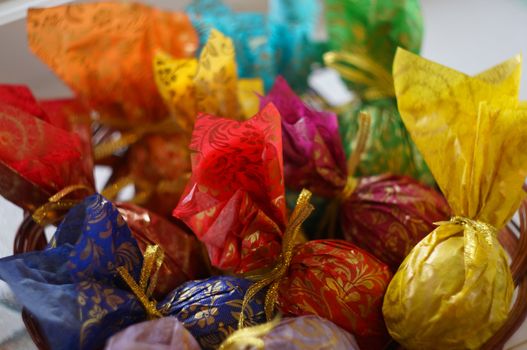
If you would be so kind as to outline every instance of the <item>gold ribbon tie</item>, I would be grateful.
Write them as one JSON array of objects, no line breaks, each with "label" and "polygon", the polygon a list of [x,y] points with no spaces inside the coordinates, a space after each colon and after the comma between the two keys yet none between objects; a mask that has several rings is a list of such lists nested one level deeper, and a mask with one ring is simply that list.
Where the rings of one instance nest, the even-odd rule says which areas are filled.
[{"label": "gold ribbon tie", "polygon": [[363,98],[367,100],[372,100],[386,98],[391,98],[395,97],[393,78],[392,74],[382,66],[365,54],[361,53],[337,52],[333,51],[325,53],[323,57],[325,65],[336,70],[343,78],[355,84],[364,86]]},{"label": "gold ribbon tie", "polygon": [[164,259],[164,253],[162,249],[159,245],[150,245],[145,249],[143,264],[140,275],[139,284],[132,277],[126,267],[122,266],[117,267],[117,270],[120,276],[140,302],[145,310],[149,319],[155,319],[163,316],[164,310],[158,310],[156,301],[151,298],[157,283],[159,271]]},{"label": "gold ribbon tie", "polygon": [[66,197],[73,193],[82,191],[90,194],[94,192],[92,188],[86,185],[79,184],[77,185],[72,185],[65,188],[49,198],[47,203],[44,204],[35,210],[32,215],[34,221],[41,226],[46,226],[59,220],[63,215],[58,213],[72,208],[81,201],[78,199],[67,199]]},{"label": "gold ribbon tie", "polygon": [[358,184],[358,179],[353,176],[364,152],[369,137],[371,122],[371,115],[367,112],[361,111],[359,115],[359,125],[357,133],[357,138],[354,150],[347,162],[347,172],[348,174],[345,185],[340,193],[327,205],[326,209],[317,229],[317,236],[321,237],[325,230],[331,235],[335,233],[339,210],[341,203],[351,197]]},{"label": "gold ribbon tie", "polygon": [[311,193],[309,190],[303,189],[299,196],[295,207],[292,213],[288,224],[283,236],[282,245],[282,251],[275,266],[272,270],[262,275],[260,279],[248,288],[243,300],[238,325],[238,329],[244,328],[245,324],[244,312],[248,304],[257,293],[265,287],[270,285],[265,298],[265,312],[268,320],[272,319],[276,302],[278,297],[278,289],[280,280],[287,272],[293,256],[293,250],[297,243],[297,236],[301,228],[302,223],[308,218],[314,208],[310,203]]},{"label": "gold ribbon tie", "polygon": [[240,350],[248,347],[260,350],[265,349],[265,342],[260,338],[272,331],[280,322],[280,317],[276,316],[272,321],[251,327],[236,330],[235,332],[230,335],[223,341],[218,350]]}]

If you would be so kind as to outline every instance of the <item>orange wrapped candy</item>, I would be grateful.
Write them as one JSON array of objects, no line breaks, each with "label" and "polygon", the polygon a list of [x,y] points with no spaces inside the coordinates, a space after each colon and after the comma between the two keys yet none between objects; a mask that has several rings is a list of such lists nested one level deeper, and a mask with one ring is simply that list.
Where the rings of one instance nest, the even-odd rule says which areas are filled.
[{"label": "orange wrapped candy", "polygon": [[84,3],[41,9],[29,9],[27,25],[30,49],[40,58],[80,97],[102,113],[102,119],[108,113],[113,119],[117,116],[133,123],[163,120],[168,114],[155,85],[151,64],[155,53],[159,48],[175,57],[193,57],[198,47],[198,37],[186,14],[178,12],[165,12],[142,4],[111,2],[109,3]]}]

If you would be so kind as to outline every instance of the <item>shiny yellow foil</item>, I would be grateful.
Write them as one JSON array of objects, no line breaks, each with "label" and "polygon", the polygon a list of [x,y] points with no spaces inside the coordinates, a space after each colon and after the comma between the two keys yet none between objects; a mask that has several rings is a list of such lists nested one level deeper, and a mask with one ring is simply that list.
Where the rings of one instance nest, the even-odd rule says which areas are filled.
[{"label": "shiny yellow foil", "polygon": [[511,302],[514,286],[505,253],[497,239],[497,229],[504,226],[518,208],[525,195],[521,188],[527,173],[527,153],[522,151],[527,142],[527,110],[518,100],[521,58],[515,57],[478,75],[472,77],[399,49],[396,55],[393,68],[395,89],[401,116],[405,124],[456,216],[451,221],[442,223],[413,249],[398,270],[388,288],[383,305],[383,312],[388,330],[395,339],[408,349],[477,349],[496,332],[506,319]]},{"label": "shiny yellow foil", "polygon": [[197,113],[202,112],[224,117],[231,117],[240,119],[254,115],[258,109],[259,103],[258,94],[263,94],[263,82],[259,79],[238,79],[237,72],[234,46],[232,40],[213,28],[210,34],[209,38],[200,55],[199,60],[193,59],[176,59],[165,53],[159,52],[155,55],[153,63],[154,76],[159,92],[170,111],[184,130],[191,132]]}]

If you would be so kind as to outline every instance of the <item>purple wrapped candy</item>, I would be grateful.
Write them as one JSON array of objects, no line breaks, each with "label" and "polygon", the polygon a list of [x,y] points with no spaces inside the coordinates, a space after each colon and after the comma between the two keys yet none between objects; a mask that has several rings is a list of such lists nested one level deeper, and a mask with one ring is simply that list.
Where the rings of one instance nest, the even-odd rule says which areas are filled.
[{"label": "purple wrapped candy", "polygon": [[254,350],[258,349],[273,350],[360,350],[355,340],[354,336],[327,319],[312,315],[283,319],[273,328],[269,331],[262,331],[264,325],[243,329],[231,335],[221,346],[219,350]]},{"label": "purple wrapped candy", "polygon": [[173,349],[186,350],[200,350],[200,347],[195,339],[177,319],[173,317],[166,317],[158,319],[144,322],[133,325],[116,334],[109,339],[104,350],[169,350]]}]

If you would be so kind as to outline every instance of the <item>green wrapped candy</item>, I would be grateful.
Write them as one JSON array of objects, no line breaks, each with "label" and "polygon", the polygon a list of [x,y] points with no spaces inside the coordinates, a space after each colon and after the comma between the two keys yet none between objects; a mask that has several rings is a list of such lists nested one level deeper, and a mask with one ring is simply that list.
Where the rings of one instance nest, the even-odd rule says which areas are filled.
[{"label": "green wrapped candy", "polygon": [[418,0],[357,0],[352,2],[341,0],[326,0],[326,19],[328,24],[329,46],[332,51],[325,54],[324,58],[327,65],[336,69],[341,75],[348,86],[358,98],[357,102],[341,113],[339,122],[346,154],[349,156],[357,134],[360,110],[369,111],[371,118],[371,130],[369,140],[355,175],[360,176],[375,175],[388,172],[400,175],[407,175],[430,185],[435,184],[426,164],[413,143],[400,118],[395,98],[391,68],[396,49],[400,46],[414,52],[419,52],[423,33],[423,23]]}]

